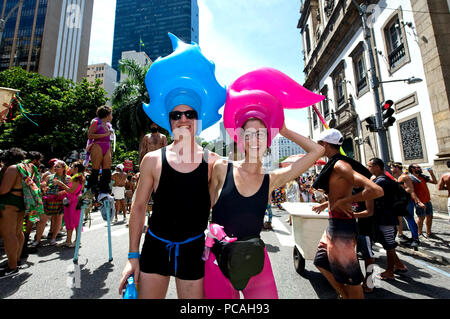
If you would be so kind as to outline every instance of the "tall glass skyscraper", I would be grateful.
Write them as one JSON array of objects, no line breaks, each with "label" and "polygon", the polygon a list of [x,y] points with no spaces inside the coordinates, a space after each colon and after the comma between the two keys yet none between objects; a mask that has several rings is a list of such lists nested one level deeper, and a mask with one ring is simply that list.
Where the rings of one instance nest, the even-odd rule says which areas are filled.
[{"label": "tall glass skyscraper", "polygon": [[2,0],[0,4],[0,19],[6,20],[0,44],[0,71],[18,66],[31,72],[37,72],[47,77],[63,77],[75,81],[79,81],[86,76],[93,9],[93,0]]},{"label": "tall glass skyscraper", "polygon": [[172,51],[172,46],[167,34],[169,32],[174,34],[185,42],[190,43],[192,40],[198,43],[199,39],[198,5],[196,0],[117,0],[116,7],[115,27],[112,60],[111,66],[118,71],[118,63],[121,58],[122,52],[134,50],[138,51],[144,51],[154,62],[158,57],[169,55]]}]

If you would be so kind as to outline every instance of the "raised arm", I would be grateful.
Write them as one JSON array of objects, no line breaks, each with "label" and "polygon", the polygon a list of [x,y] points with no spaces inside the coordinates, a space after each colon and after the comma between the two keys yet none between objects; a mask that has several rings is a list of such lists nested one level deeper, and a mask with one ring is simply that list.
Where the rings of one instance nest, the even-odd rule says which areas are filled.
[{"label": "raised arm", "polygon": [[288,167],[278,169],[272,172],[270,176],[270,191],[281,186],[294,179],[310,168],[324,153],[324,148],[310,139],[303,136],[290,130],[284,126],[280,132],[281,135],[285,137],[294,142],[307,152],[306,155],[296,160],[293,164]]}]

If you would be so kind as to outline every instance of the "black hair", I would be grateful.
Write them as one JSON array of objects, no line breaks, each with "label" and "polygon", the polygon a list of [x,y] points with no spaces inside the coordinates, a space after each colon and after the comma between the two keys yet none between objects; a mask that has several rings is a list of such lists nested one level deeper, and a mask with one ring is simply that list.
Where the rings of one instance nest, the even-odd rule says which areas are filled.
[{"label": "black hair", "polygon": [[411,173],[413,173],[413,169],[415,164],[410,164],[408,168],[408,172]]},{"label": "black hair", "polygon": [[384,164],[383,160],[380,159],[375,157],[375,158],[370,159],[371,162],[375,165],[379,167],[384,170],[385,165]]},{"label": "black hair", "polygon": [[450,160],[448,160],[447,163],[447,167],[450,168]]},{"label": "black hair", "polygon": [[36,160],[43,160],[44,156],[39,152],[35,151],[31,151],[27,153],[27,158],[31,160],[31,161]]},{"label": "black hair", "polygon": [[9,166],[17,164],[25,160],[26,156],[26,152],[19,148],[14,147],[4,152],[3,160],[7,167],[8,166]]},{"label": "black hair", "polygon": [[97,116],[97,117],[101,119],[106,117],[110,114],[112,113],[112,109],[109,106],[106,105],[99,107],[96,112]]}]

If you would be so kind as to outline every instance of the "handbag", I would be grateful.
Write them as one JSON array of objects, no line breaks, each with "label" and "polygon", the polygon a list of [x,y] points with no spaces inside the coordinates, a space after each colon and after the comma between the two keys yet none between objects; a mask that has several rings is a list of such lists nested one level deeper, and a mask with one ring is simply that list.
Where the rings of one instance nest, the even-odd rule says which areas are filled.
[{"label": "handbag", "polygon": [[235,241],[230,243],[216,240],[211,250],[215,256],[219,267],[225,277],[229,279],[234,288],[238,290],[244,290],[252,276],[259,274],[263,270],[265,257],[265,245],[259,236]]}]

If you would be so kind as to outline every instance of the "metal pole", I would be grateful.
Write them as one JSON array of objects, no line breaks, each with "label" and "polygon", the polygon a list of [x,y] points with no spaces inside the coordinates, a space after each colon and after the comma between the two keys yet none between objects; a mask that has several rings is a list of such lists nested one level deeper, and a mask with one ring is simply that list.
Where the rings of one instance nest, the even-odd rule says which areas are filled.
[{"label": "metal pole", "polygon": [[111,210],[112,210],[109,199],[108,197],[105,197],[104,202],[106,212],[107,216],[107,225],[108,241],[109,261],[110,262],[113,260],[112,255],[111,233]]},{"label": "metal pole", "polygon": [[81,209],[81,211],[78,228],[78,235],[76,239],[76,244],[73,261],[76,265],[78,262],[78,257],[80,245],[82,229],[83,225],[84,212],[88,205],[84,203],[84,200]]},{"label": "metal pole", "polygon": [[358,8],[359,13],[362,18],[362,22],[364,37],[367,46],[370,65],[371,79],[372,88],[375,104],[375,116],[377,128],[377,133],[381,158],[384,162],[387,168],[390,159],[386,131],[383,125],[381,103],[379,94],[378,90],[379,86],[379,82],[378,78],[376,74],[375,59],[372,48],[370,28],[367,26],[366,7],[367,6],[363,5],[359,6],[355,0],[352,0],[353,4]]}]

